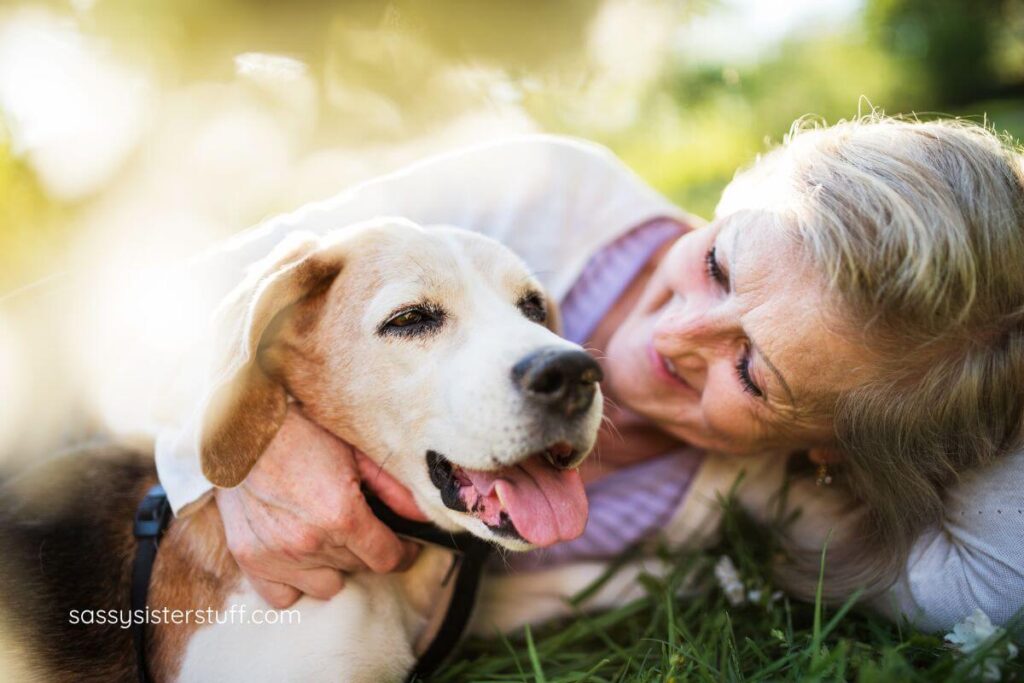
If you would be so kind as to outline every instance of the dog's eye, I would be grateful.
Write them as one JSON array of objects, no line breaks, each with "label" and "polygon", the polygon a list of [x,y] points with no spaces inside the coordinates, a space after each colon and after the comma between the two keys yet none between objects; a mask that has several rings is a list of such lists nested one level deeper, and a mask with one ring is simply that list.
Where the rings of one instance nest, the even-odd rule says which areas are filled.
[{"label": "dog's eye", "polygon": [[434,330],[442,324],[444,315],[442,310],[423,307],[415,307],[403,310],[394,314],[378,327],[378,333],[383,335],[388,334],[407,336],[420,334]]},{"label": "dog's eye", "polygon": [[388,321],[388,326],[401,328],[421,323],[427,319],[423,312],[415,310],[402,313]]},{"label": "dog's eye", "polygon": [[532,321],[542,324],[546,322],[547,318],[547,312],[543,298],[538,292],[531,292],[522,297],[518,302],[517,306],[526,318]]}]

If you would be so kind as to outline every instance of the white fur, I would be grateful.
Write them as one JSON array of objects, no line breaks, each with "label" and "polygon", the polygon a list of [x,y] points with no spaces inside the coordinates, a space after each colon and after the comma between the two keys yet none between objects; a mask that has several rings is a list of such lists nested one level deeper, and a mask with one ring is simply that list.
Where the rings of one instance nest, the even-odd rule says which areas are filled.
[{"label": "white fur", "polygon": [[[244,623],[217,623],[199,628],[188,644],[178,679],[184,683],[212,681],[260,682],[267,681],[381,683],[403,680],[416,661],[413,643],[426,624],[435,606],[424,589],[437,590],[453,559],[446,551],[430,547],[423,552],[413,569],[402,574],[382,575],[368,573],[350,576],[341,592],[327,602],[305,596],[283,613],[294,611],[291,623],[268,624]],[[227,621],[227,611],[236,606],[246,615],[273,610],[244,580],[240,589],[227,598],[220,621]]]}]

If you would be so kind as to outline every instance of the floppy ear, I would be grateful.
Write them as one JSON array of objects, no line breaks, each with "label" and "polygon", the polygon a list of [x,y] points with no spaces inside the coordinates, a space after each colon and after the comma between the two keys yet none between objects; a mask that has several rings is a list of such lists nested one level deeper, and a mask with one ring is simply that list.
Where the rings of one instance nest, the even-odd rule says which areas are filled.
[{"label": "floppy ear", "polygon": [[342,269],[341,255],[320,252],[317,238],[307,233],[291,236],[263,260],[254,265],[243,282],[230,294],[214,316],[217,339],[212,368],[212,384],[203,407],[199,433],[199,453],[203,473],[214,486],[235,487],[245,478],[282,424],[287,410],[287,394],[285,388],[261,367],[259,353],[269,342],[275,328],[274,321],[291,306],[310,296],[324,293]]}]

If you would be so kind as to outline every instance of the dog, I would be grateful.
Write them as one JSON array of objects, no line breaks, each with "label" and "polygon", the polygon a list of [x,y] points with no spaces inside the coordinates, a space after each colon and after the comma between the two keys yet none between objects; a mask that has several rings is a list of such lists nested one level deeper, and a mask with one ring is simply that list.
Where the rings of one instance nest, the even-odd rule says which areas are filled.
[{"label": "dog", "polygon": [[[585,526],[588,505],[577,468],[594,446],[602,413],[601,368],[583,349],[557,336],[557,310],[522,262],[499,242],[451,226],[422,227],[401,219],[380,219],[323,235],[294,233],[254,267],[218,309],[208,392],[199,409],[198,449],[204,475],[218,487],[241,483],[279,429],[291,402],[324,428],[359,449],[410,490],[421,509],[440,530],[469,533],[507,550],[522,551],[578,536]],[[113,615],[126,612],[136,542],[132,535],[133,510],[156,480],[151,454],[117,447],[99,447],[53,459],[7,484],[0,514],[0,599],[24,655],[46,680],[103,681],[136,679],[137,664],[128,631]],[[340,593],[326,602],[303,596],[290,612],[289,624],[152,622],[145,625],[147,668],[155,681],[403,681],[436,628],[452,561],[449,551],[427,545],[407,572],[351,575]],[[229,552],[215,500],[169,525],[150,577],[149,610],[270,611],[239,570]],[[108,609],[102,627],[94,617]]]}]

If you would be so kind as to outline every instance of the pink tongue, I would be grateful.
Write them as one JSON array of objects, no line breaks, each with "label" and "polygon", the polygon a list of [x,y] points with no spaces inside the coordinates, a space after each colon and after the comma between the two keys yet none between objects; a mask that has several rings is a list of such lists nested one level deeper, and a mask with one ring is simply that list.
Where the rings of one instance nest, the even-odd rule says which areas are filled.
[{"label": "pink tongue", "polygon": [[588,512],[588,503],[578,470],[557,470],[535,455],[518,466],[493,472],[481,472],[463,470],[478,491],[483,495],[496,491],[519,534],[530,543],[540,546],[545,546],[579,537],[585,528]]}]

